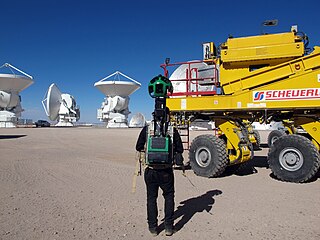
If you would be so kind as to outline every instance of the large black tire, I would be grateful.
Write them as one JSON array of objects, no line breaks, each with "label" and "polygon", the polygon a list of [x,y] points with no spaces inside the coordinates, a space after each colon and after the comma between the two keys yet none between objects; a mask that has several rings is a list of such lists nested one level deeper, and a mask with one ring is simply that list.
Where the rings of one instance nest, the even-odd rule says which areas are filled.
[{"label": "large black tire", "polygon": [[216,177],[222,174],[226,168],[228,163],[228,159],[226,150],[226,146],[225,142],[221,139],[213,135],[200,135],[193,140],[190,147],[189,155],[190,165],[195,174],[199,176],[208,177]]},{"label": "large black tire", "polygon": [[261,139],[260,133],[256,130],[253,130],[253,134],[254,134],[256,140],[256,144],[253,145],[254,149],[254,150],[258,150],[260,149]]},{"label": "large black tire", "polygon": [[293,182],[297,182],[301,183],[310,180],[318,172],[320,165],[320,156],[319,152],[313,143],[308,139],[304,137],[299,135],[294,134],[292,135],[287,135],[283,136],[276,141],[276,144],[273,144],[269,150],[268,157],[268,162],[271,170],[274,175],[279,179],[283,181]]},{"label": "large black tire", "polygon": [[287,134],[284,131],[274,130],[269,133],[267,141],[268,143],[269,149],[277,139]]}]

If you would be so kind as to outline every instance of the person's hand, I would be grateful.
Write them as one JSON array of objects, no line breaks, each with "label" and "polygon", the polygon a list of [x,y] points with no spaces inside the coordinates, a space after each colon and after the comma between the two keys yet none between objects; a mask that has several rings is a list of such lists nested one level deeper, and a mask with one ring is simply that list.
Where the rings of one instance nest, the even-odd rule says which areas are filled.
[{"label": "person's hand", "polygon": [[178,166],[182,166],[183,164],[183,159],[184,161],[182,154],[180,153],[176,153],[174,158],[176,166],[177,165]]}]

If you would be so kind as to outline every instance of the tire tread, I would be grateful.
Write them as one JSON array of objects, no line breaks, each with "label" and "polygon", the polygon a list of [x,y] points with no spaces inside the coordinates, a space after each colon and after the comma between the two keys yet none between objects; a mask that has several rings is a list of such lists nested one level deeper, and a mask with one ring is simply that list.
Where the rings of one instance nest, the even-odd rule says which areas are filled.
[{"label": "tire tread", "polygon": [[[300,146],[306,146],[310,154],[311,158],[311,159],[313,162],[311,170],[303,177],[290,178],[290,179],[285,176],[285,174],[281,174],[281,170],[279,169],[278,168],[278,164],[275,162],[279,160],[274,159],[275,152],[277,151],[277,146],[273,146],[269,149],[268,156],[268,163],[272,172],[279,180],[283,181],[292,182],[303,183],[308,181],[314,177],[319,170],[320,166],[320,157],[319,152],[315,146],[310,140],[303,136],[294,134],[295,135],[286,135],[281,137],[277,142],[280,140],[286,142],[290,141],[295,142]],[[306,162],[309,159],[305,159]]]},{"label": "tire tread", "polygon": [[[201,135],[196,137],[193,141],[190,147],[189,156],[191,168],[192,168],[196,175],[201,176],[212,178],[210,177],[216,177],[222,174],[225,170],[228,163],[228,158],[226,152],[226,146],[223,140],[215,136],[210,134],[205,134],[207,135]],[[216,147],[215,149],[218,156],[219,157],[215,161],[214,167],[212,168],[210,172],[204,175],[204,174],[197,170],[197,166],[198,166],[195,162],[191,161],[191,154],[193,154],[194,149],[197,149],[198,145],[198,141],[202,140],[200,141],[204,140],[210,142],[210,145],[211,144]]]}]

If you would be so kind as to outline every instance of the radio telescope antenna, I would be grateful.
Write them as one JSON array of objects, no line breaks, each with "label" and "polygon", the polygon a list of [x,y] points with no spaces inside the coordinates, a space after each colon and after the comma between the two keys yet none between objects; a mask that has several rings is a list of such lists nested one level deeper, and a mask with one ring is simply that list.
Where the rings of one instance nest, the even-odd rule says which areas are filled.
[{"label": "radio telescope antenna", "polygon": [[145,126],[146,124],[146,120],[144,115],[140,113],[136,113],[131,119],[129,125],[129,127],[134,128],[140,128]]},{"label": "radio telescope antenna", "polygon": [[101,108],[98,109],[97,114],[97,118],[101,121],[106,123],[107,128],[128,128],[128,115],[130,114],[129,107],[129,96],[141,87],[141,84],[137,81],[119,71],[113,73],[95,83],[94,86],[100,90],[106,97],[102,103]]},{"label": "radio telescope antenna", "polygon": [[42,102],[45,112],[49,119],[53,121],[58,120],[58,123],[54,126],[73,126],[75,122],[79,120],[80,116],[80,110],[76,103],[74,97],[69,94],[63,94],[59,89],[56,84],[52,83],[49,87]]},{"label": "radio telescope antenna", "polygon": [[[21,112],[25,110],[23,110],[21,104],[21,97],[19,94],[20,92],[30,86],[34,82],[32,76],[28,74],[8,63],[4,63],[0,68],[8,68],[11,72],[10,74],[4,73],[0,73],[0,127],[5,128],[16,127],[17,121],[20,116],[21,118]],[[23,75],[16,74],[13,70],[18,72]]]}]

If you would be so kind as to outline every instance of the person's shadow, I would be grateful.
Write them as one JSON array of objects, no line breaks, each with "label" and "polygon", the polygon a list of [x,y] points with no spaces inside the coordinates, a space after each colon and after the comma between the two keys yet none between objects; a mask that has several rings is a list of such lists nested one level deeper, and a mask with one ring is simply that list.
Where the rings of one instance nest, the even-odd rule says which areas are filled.
[{"label": "person's shadow", "polygon": [[212,215],[213,214],[209,211],[211,210],[214,203],[215,203],[215,199],[212,197],[222,194],[222,190],[211,190],[202,195],[182,201],[175,212],[174,213],[174,219],[176,220],[180,218],[181,216],[181,219],[176,223],[174,227],[175,231],[176,232],[183,228],[184,225],[189,222],[194,215],[198,212],[200,213],[201,212],[205,211]]}]

